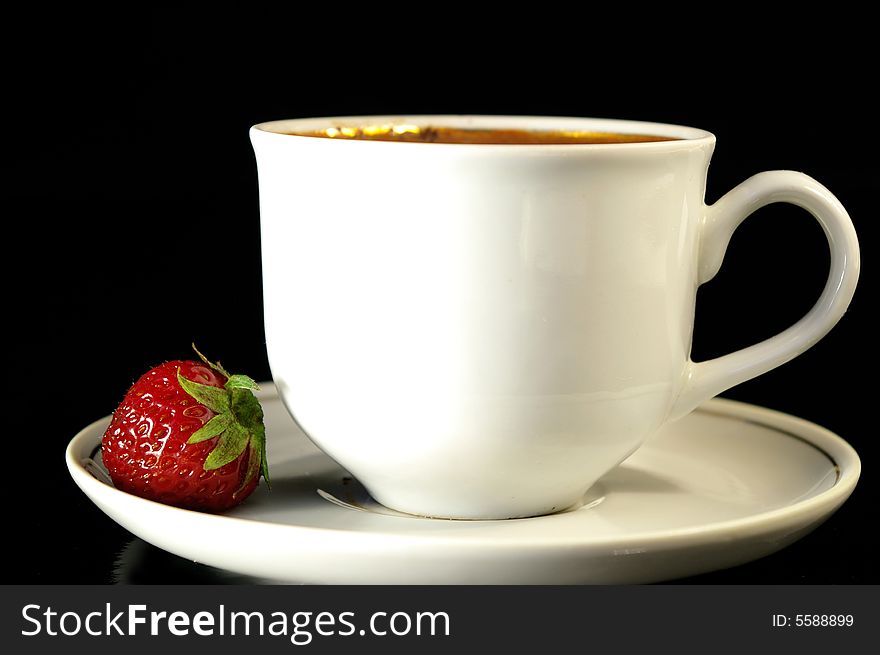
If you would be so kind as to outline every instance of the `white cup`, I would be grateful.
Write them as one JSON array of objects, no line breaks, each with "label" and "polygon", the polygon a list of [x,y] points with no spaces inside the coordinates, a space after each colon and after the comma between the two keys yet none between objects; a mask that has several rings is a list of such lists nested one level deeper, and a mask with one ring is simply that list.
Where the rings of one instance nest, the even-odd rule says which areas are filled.
[{"label": "white cup", "polygon": [[[270,368],[286,407],[311,440],[360,480],[377,501],[405,513],[448,518],[512,518],[553,513],[577,503],[594,482],[628,456],[654,431],[717,393],[778,366],[812,346],[840,319],[853,295],[859,268],[858,240],[846,211],[825,187],[799,172],[760,172],[710,206],[704,204],[705,178],[716,138],[703,130],[673,125],[578,118],[454,116],[304,118],[264,123],[250,129],[259,173],[265,325]],[[717,272],[733,229],[751,212],[772,202],[790,202],[808,210],[823,226],[831,251],[830,275],[822,295],[807,316],[777,336],[729,355],[698,363],[689,360],[696,290]],[[385,124],[631,133],[675,137],[670,141],[620,144],[492,145],[389,142],[290,135],[285,132]]]}]

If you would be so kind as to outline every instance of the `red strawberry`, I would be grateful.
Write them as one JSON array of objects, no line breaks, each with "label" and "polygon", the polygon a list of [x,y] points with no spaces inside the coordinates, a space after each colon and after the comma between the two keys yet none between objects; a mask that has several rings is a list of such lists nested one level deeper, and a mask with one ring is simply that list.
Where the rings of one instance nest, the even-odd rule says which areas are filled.
[{"label": "red strawberry", "polygon": [[223,511],[237,505],[253,492],[261,475],[268,480],[262,407],[251,391],[259,389],[251,378],[241,375],[230,375],[218,364],[211,363],[196,350],[202,361],[170,361],[151,369],[132,386],[115,412],[102,440],[102,457],[116,488],[149,499],[183,508],[213,512]]}]

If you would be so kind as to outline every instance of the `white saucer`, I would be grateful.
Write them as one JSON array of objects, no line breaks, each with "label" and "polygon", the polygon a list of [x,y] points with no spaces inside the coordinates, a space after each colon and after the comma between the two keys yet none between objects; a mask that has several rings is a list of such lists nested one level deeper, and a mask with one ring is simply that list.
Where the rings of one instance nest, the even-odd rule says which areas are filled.
[{"label": "white saucer", "polygon": [[95,422],[75,436],[67,448],[67,463],[74,481],[103,511],[129,531],[160,548],[201,563],[272,581],[319,583],[420,584],[508,584],[643,583],[678,578],[736,565],[770,554],[809,533],[843,503],[854,489],[861,469],[858,455],[845,441],[817,425],[778,412],[717,398],[656,436],[591,489],[581,506],[553,516],[503,521],[456,521],[418,518],[394,512],[374,503],[355,480],[311,443],[289,417],[270,383],[261,396],[265,412],[272,479],[271,493],[262,485],[243,505],[223,515],[196,513],[145,500],[114,489],[100,463],[100,439],[110,417]]}]

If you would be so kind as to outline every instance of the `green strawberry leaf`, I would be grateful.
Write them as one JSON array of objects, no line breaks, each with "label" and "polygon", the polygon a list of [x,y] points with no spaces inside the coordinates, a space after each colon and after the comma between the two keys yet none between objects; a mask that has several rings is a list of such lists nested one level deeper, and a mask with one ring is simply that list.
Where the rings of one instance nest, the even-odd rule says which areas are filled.
[{"label": "green strawberry leaf", "polygon": [[178,381],[181,387],[191,396],[217,414],[222,414],[228,412],[230,408],[228,393],[223,389],[194,382],[182,376],[178,367],[177,375]]},{"label": "green strawberry leaf", "polygon": [[192,435],[190,437],[187,442],[189,444],[199,443],[212,438],[220,434],[227,429],[232,419],[231,414],[217,414]]},{"label": "green strawberry leaf", "polygon": [[263,420],[263,411],[258,399],[253,395],[249,389],[234,388],[230,390],[232,395],[232,411],[241,425],[245,427],[250,433],[250,442],[254,447],[256,452],[248,461],[248,473],[244,483],[245,487],[253,476],[261,473],[268,486],[270,485],[265,440],[265,430]]},{"label": "green strawberry leaf", "polygon": [[178,368],[177,376],[180,387],[196,400],[216,414],[189,438],[188,443],[196,444],[219,436],[216,443],[203,464],[205,471],[218,469],[236,460],[247,450],[247,468],[241,486],[233,493],[237,494],[247,487],[257,477],[262,476],[269,487],[268,462],[266,452],[266,439],[262,408],[259,401],[252,392],[260,390],[257,384],[251,377],[239,374],[231,375],[217,363],[212,363],[196,349],[193,343],[193,348],[204,363],[228,379],[223,389],[194,382],[182,376]]},{"label": "green strawberry leaf", "polygon": [[249,390],[245,389],[236,388],[230,390],[231,398],[231,409],[237,420],[245,427],[250,428],[255,424],[262,424],[263,415],[262,408],[258,400]]},{"label": "green strawberry leaf", "polygon": [[193,342],[191,345],[193,349],[202,361],[211,368],[216,371],[228,378],[233,377],[221,366],[220,362],[212,362],[205,357],[196,347]]},{"label": "green strawberry leaf", "polygon": [[[259,472],[266,481],[267,487],[271,487],[270,482],[267,457],[266,452],[266,444],[265,429],[261,419],[259,423],[254,425],[254,429],[251,436],[251,443],[256,450],[257,457],[254,457],[254,461],[259,463]],[[254,467],[258,466],[255,462]]]},{"label": "green strawberry leaf", "polygon": [[[255,476],[259,474],[261,464],[260,459],[260,455],[257,451],[258,449],[254,446],[253,442],[250,443],[248,454],[248,465],[246,473],[239,488],[233,493],[233,498],[249,486],[249,484]],[[268,479],[266,479],[267,485],[268,487]]]},{"label": "green strawberry leaf", "polygon": [[255,381],[247,375],[236,374],[229,376],[225,386],[226,389],[245,389],[253,391],[260,391],[259,387]]},{"label": "green strawberry leaf", "polygon": [[222,433],[216,447],[211,452],[206,459],[204,463],[204,468],[206,471],[216,469],[222,467],[238,458],[248,446],[249,442],[249,433],[237,423],[231,422],[228,428]]}]

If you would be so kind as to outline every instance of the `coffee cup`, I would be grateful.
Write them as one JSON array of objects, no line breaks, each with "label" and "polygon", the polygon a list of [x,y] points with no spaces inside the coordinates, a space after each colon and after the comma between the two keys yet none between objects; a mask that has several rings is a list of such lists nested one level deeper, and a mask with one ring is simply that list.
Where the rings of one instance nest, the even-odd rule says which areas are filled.
[{"label": "coffee cup", "polygon": [[[295,421],[316,444],[355,476],[378,502],[399,511],[422,516],[465,519],[502,519],[555,513],[578,503],[591,485],[626,458],[663,425],[690,412],[704,400],[786,362],[816,343],[843,315],[855,289],[859,268],[858,240],[846,210],[826,188],[801,172],[759,172],[710,205],[704,203],[707,172],[716,139],[709,131],[675,125],[585,118],[494,116],[360,116],[272,121],[250,128],[259,177],[265,329],[270,368],[280,396]],[[829,278],[817,303],[800,321],[770,339],[716,359],[694,363],[690,357],[697,287],[717,274],[732,232],[752,211],[774,202],[794,203],[810,212],[825,230],[831,253]]]}]

